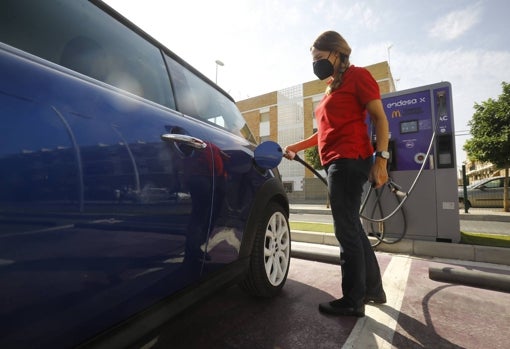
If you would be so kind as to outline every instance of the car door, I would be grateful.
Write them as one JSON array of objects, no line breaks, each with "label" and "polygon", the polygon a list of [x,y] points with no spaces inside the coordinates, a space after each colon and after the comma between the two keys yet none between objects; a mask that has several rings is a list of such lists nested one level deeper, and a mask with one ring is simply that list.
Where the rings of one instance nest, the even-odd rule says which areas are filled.
[{"label": "car door", "polygon": [[503,178],[496,178],[485,183],[483,189],[482,188],[484,201],[483,204],[486,207],[503,207]]},{"label": "car door", "polygon": [[209,238],[204,246],[207,254],[206,261],[203,269],[205,274],[218,270],[224,265],[238,260],[245,230],[249,229],[246,225],[257,189],[267,178],[267,174],[253,166],[253,154],[254,144],[249,141],[251,134],[247,128],[246,123],[233,101],[205,79],[201,78],[195,74],[183,63],[167,55],[166,59],[175,91],[177,108],[184,113],[207,125],[205,138],[212,153],[212,162],[210,166],[213,171],[213,196]]}]

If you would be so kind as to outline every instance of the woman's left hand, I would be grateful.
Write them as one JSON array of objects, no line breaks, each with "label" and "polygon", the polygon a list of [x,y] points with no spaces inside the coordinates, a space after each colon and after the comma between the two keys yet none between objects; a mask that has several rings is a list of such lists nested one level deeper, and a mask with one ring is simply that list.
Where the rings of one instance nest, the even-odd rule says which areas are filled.
[{"label": "woman's left hand", "polygon": [[369,180],[374,188],[379,188],[383,186],[388,180],[388,175],[386,165],[386,160],[376,158],[375,162],[372,166],[369,175]]}]

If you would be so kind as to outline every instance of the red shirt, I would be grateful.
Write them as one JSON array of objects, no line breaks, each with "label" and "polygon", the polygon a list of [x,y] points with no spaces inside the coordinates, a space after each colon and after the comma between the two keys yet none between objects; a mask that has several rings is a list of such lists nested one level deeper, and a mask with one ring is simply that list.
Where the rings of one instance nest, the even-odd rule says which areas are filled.
[{"label": "red shirt", "polygon": [[343,74],[341,85],[329,95],[325,95],[317,107],[315,112],[318,129],[318,146],[322,165],[326,165],[334,160],[342,158],[349,158],[356,159],[360,157],[364,159],[372,155],[374,150],[371,143],[366,122],[366,104],[373,100],[381,98],[378,84],[369,72],[364,68],[351,65]]}]

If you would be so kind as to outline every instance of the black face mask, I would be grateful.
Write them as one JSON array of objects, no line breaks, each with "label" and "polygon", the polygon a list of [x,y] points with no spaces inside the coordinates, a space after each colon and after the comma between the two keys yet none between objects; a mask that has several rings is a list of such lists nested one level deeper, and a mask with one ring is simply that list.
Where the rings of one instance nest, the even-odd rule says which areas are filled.
[{"label": "black face mask", "polygon": [[316,76],[321,80],[323,80],[333,75],[334,71],[334,67],[333,65],[329,60],[329,55],[328,58],[324,59],[320,59],[314,62],[313,63],[313,70]]}]

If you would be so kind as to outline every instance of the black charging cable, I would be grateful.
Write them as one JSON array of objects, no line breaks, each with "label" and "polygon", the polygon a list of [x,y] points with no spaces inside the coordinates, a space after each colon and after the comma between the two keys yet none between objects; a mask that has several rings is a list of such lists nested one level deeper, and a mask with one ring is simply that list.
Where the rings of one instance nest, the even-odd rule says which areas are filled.
[{"label": "black charging cable", "polygon": [[327,188],[328,184],[325,178],[316,170],[309,164],[298,156],[297,152],[292,159],[297,161],[303,165],[308,169],[314,173],[324,184]]},{"label": "black charging cable", "polygon": [[[365,219],[371,222],[378,223],[384,222],[390,218],[400,209],[407,198],[409,193],[401,191],[401,187],[390,179],[387,184],[391,192],[404,200],[400,201],[399,199],[399,204],[396,209],[387,216],[380,219],[374,219],[360,214],[361,218]],[[300,163],[308,169],[322,181],[327,188],[328,185],[327,180],[315,169],[309,164],[305,161],[296,153],[292,159]],[[369,196],[373,188],[371,187],[361,208],[360,212],[363,212],[364,207]]]}]

